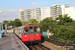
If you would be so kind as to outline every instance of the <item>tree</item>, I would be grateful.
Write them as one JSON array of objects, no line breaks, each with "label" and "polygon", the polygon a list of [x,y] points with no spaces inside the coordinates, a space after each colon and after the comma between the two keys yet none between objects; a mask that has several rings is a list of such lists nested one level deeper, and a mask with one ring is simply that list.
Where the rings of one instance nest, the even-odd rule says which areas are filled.
[{"label": "tree", "polygon": [[14,21],[14,25],[17,26],[15,27],[22,26],[22,22],[18,19],[15,19]]},{"label": "tree", "polygon": [[31,19],[30,21],[29,19],[29,23],[36,24],[38,25],[39,24],[37,20],[35,19]]},{"label": "tree", "polygon": [[27,21],[23,21],[22,24],[23,25],[29,24],[29,22]]},{"label": "tree", "polygon": [[9,21],[7,20],[5,20],[1,23],[3,23],[1,26],[1,28],[3,24],[3,29],[5,29],[5,22],[8,26]]},{"label": "tree", "polygon": [[75,41],[74,37],[75,39],[74,35],[75,37],[75,21],[72,20],[69,16],[65,15],[64,16],[62,15],[58,15],[60,16],[55,19],[60,21],[57,21],[57,23],[55,27],[54,26],[53,31],[54,35],[52,37],[56,38],[61,39],[72,41]]},{"label": "tree", "polygon": [[7,20],[5,20],[2,22],[4,26],[5,24],[6,22],[8,25],[9,21]]},{"label": "tree", "polygon": [[56,22],[61,25],[62,25],[66,22],[72,22],[74,20],[70,18],[70,15],[69,17],[66,13],[66,15],[62,16],[64,15],[58,15],[60,16],[55,19],[60,21]]},{"label": "tree", "polygon": [[9,20],[11,21],[4,20],[3,22],[3,26],[4,26],[6,22],[7,24],[7,26],[18,27],[18,26],[22,26],[22,22],[18,19],[13,20],[15,21]]},{"label": "tree", "polygon": [[3,23],[3,29],[5,26],[5,22],[8,26],[9,21],[7,20],[5,20],[1,23]]},{"label": "tree", "polygon": [[12,26],[13,29],[15,27],[14,23],[15,25],[15,22],[11,20],[10,20],[8,24],[8,26]]},{"label": "tree", "polygon": [[55,27],[55,19],[54,21],[52,17],[47,17],[49,18],[46,18],[39,23],[39,25],[41,29],[41,31],[45,31],[49,30],[52,31],[54,29],[51,29]]}]

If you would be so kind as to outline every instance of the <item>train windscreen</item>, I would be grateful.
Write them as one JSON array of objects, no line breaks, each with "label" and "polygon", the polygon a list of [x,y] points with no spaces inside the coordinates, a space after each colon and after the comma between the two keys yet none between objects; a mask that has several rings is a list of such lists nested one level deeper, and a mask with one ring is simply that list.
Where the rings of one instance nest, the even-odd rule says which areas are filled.
[{"label": "train windscreen", "polygon": [[25,27],[22,31],[22,35],[34,34],[40,33],[40,28],[36,26],[32,27]]},{"label": "train windscreen", "polygon": [[30,33],[30,34],[34,34],[33,31],[33,27],[29,27]]},{"label": "train windscreen", "polygon": [[40,28],[35,26],[34,29],[35,34],[36,33],[40,33]]},{"label": "train windscreen", "polygon": [[22,35],[26,35],[29,34],[28,31],[28,27],[25,27],[22,31]]}]

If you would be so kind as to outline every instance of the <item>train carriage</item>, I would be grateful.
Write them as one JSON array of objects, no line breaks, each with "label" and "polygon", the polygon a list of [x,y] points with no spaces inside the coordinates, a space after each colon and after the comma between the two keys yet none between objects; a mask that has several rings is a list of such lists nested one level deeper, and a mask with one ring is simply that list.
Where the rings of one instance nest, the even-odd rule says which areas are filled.
[{"label": "train carriage", "polygon": [[40,41],[41,39],[41,35],[39,26],[35,24],[27,24],[27,25],[14,28],[13,29],[14,33],[24,42],[31,42]]}]

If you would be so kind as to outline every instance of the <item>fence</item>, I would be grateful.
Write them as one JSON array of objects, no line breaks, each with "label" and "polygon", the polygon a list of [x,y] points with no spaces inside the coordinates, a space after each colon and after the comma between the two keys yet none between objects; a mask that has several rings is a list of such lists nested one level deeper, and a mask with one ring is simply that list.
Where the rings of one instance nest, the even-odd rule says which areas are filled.
[{"label": "fence", "polygon": [[[65,42],[71,44],[75,44],[75,42],[66,40],[60,39],[59,39],[52,37],[49,36],[49,38],[53,39],[54,40]],[[44,36],[48,37],[48,36],[47,32],[42,32],[42,36]]]},{"label": "fence", "polygon": [[7,30],[7,33],[13,33],[13,30]]}]

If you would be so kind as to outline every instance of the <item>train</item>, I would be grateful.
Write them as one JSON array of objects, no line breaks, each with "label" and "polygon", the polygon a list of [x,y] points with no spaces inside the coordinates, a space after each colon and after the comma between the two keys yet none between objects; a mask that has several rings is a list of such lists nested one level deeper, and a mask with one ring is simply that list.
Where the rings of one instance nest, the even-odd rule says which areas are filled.
[{"label": "train", "polygon": [[23,26],[22,26],[14,28],[13,27],[13,32],[20,38],[22,42],[29,43],[40,42],[41,40],[41,35],[39,26],[35,24],[28,24]]}]

